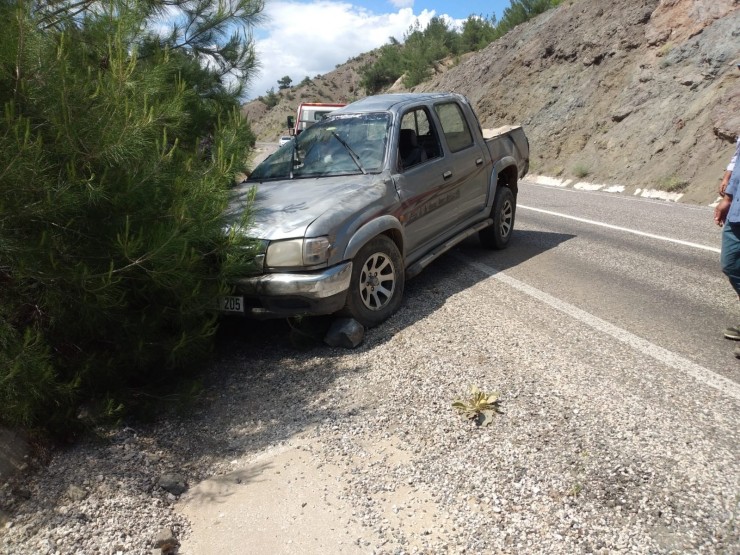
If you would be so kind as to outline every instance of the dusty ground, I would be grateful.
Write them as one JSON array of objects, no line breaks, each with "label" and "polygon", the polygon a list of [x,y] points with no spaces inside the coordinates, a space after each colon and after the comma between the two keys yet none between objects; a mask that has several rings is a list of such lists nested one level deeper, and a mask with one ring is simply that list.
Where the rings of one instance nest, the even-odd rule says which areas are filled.
[{"label": "dusty ground", "polygon": [[[339,468],[328,464],[316,466],[312,461],[309,438],[299,436],[291,439],[283,445],[271,448],[246,461],[235,459],[233,463],[234,470],[216,478],[204,481],[193,488],[179,504],[178,509],[192,524],[192,534],[181,543],[180,554],[187,555],[212,553],[275,554],[292,554],[298,552],[308,555],[322,555],[328,553],[361,554],[366,552],[355,541],[368,533],[352,517],[353,506],[343,499]],[[247,544],[238,542],[248,538]]]}]

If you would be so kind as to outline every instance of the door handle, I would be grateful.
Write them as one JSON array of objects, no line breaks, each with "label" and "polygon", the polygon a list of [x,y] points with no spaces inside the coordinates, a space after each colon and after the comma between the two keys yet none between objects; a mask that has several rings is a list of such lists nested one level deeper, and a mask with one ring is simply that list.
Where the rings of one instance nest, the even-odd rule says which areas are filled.
[{"label": "door handle", "polygon": [[450,178],[452,175],[452,171],[448,171],[450,170],[447,171],[443,173],[443,177],[445,180]]},{"label": "door handle", "polygon": [[479,166],[483,164],[483,160],[484,159],[480,158],[476,160],[476,165]]}]

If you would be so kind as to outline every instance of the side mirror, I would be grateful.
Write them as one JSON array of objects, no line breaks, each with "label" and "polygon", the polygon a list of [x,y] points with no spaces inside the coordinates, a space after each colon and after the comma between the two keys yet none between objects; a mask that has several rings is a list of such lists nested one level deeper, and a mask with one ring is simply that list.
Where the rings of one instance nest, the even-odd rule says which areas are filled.
[{"label": "side mirror", "polygon": [[288,116],[287,119],[287,127],[290,131],[291,130],[294,128],[295,122],[294,117],[292,116]]}]

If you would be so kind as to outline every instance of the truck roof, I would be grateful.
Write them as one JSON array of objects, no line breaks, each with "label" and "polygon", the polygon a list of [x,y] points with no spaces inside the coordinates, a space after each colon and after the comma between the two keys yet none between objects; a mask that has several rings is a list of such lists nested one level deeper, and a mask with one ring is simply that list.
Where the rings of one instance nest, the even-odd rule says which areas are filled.
[{"label": "truck roof", "polygon": [[346,106],[346,103],[325,103],[307,102],[303,102],[299,104],[299,108],[302,107],[341,107]]},{"label": "truck roof", "polygon": [[335,111],[332,115],[354,113],[389,111],[400,106],[413,103],[449,98],[464,101],[463,97],[454,93],[399,93],[370,96],[350,104],[339,110]]}]

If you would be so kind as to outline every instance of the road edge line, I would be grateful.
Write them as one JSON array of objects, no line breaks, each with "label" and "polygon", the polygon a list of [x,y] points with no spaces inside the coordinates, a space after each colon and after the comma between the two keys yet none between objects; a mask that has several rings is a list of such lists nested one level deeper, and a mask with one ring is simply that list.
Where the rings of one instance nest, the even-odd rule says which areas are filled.
[{"label": "road edge line", "polygon": [[684,372],[698,381],[715,389],[722,393],[740,401],[740,384],[634,334],[577,307],[503,273],[495,268],[469,258],[457,252],[450,253],[467,265],[527,295],[532,297],[596,330],[606,334],[672,368]]}]

